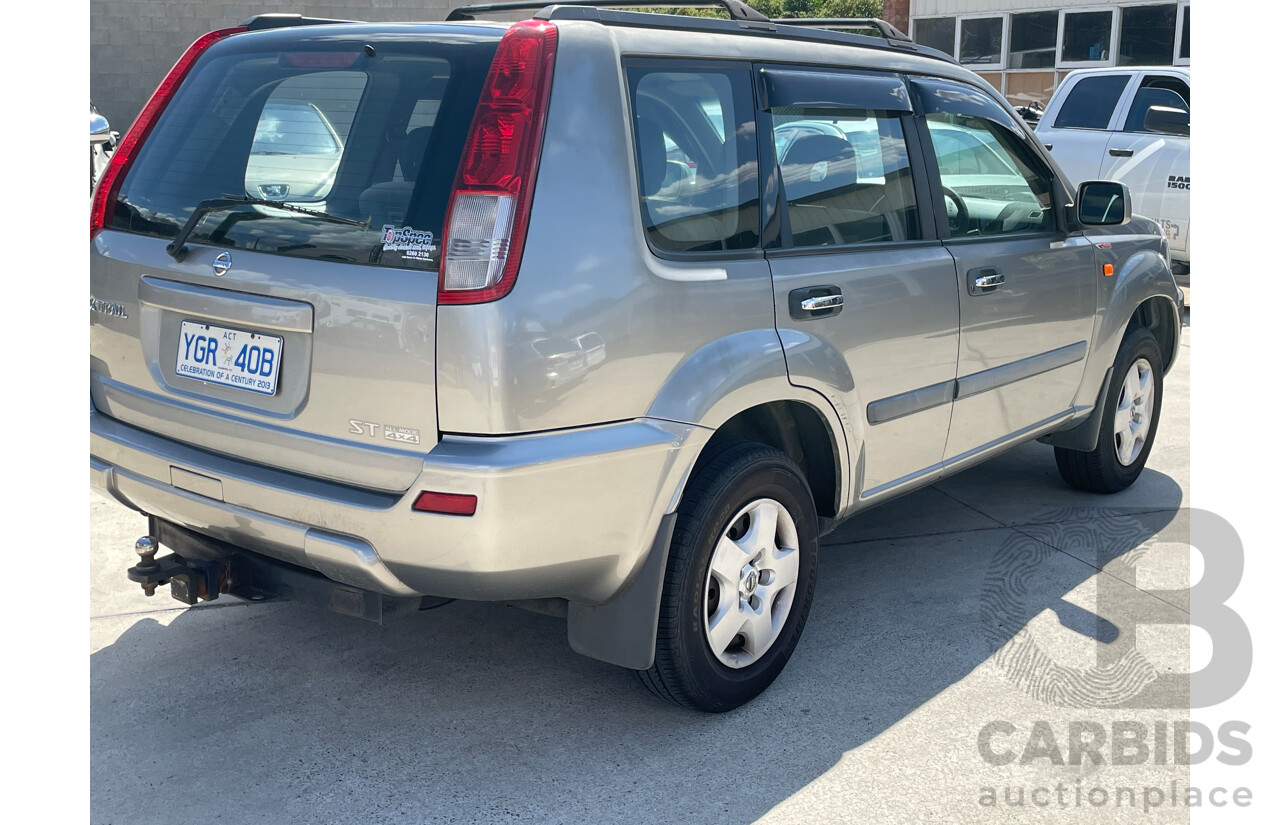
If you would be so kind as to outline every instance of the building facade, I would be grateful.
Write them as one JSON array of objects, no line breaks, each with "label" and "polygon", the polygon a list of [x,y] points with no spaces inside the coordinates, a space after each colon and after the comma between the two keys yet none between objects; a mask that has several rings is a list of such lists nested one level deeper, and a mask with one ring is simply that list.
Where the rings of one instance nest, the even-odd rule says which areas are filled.
[{"label": "building facade", "polygon": [[477,0],[309,0],[300,3],[287,0],[129,0],[90,0],[90,94],[93,102],[117,131],[124,132],[188,45],[207,32],[240,24],[249,17],[266,12],[296,14],[322,18],[375,21],[435,20],[444,19],[450,9]]},{"label": "building facade", "polygon": [[[1046,102],[1068,71],[1079,68],[1142,65],[1190,65],[1190,0],[1142,1],[1100,4],[1093,0],[908,0],[909,32],[915,41],[953,55],[966,67],[978,72],[1015,105]],[[902,3],[886,1],[886,14],[898,13]]]}]

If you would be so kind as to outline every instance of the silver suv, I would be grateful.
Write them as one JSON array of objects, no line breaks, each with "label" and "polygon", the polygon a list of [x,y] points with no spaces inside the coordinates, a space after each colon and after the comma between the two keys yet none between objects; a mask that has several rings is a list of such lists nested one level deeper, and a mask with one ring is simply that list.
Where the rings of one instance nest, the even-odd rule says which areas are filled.
[{"label": "silver suv", "polygon": [[728,0],[729,20],[652,14],[565,3],[513,24],[472,21],[483,12],[537,9],[530,2],[457,10],[442,24],[359,24],[270,15],[200,38],[178,63],[121,144],[96,191],[91,218],[91,484],[151,519],[130,577],[150,593],[166,583],[180,600],[283,595],[377,621],[452,599],[499,601],[564,616],[573,650],[630,669],[663,698],[713,712],[741,705],[769,686],[795,649],[813,599],[820,538],[847,517],[1035,438],[1052,445],[1064,480],[1087,491],[1116,492],[1138,479],[1157,433],[1163,377],[1179,349],[1179,301],[1161,231],[1135,216],[1122,183],[1088,182],[1072,192],[1045,149],[988,83],[877,20],[882,37],[792,26]]}]

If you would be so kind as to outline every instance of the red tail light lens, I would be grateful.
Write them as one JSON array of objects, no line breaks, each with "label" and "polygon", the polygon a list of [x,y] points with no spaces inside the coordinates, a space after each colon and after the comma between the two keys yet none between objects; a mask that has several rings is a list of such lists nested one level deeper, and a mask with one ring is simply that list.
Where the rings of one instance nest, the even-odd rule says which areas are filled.
[{"label": "red tail light lens", "polygon": [[511,290],[520,264],[543,135],[558,33],[553,23],[531,20],[513,24],[500,41],[476,110],[458,170],[446,220],[438,299],[441,304],[477,303],[498,299]]},{"label": "red tail light lens", "polygon": [[200,55],[214,43],[228,36],[246,31],[247,27],[234,27],[208,33],[196,40],[178,60],[153,94],[116,149],[95,190],[91,213],[90,239],[106,226],[109,212],[117,197],[125,174],[141,145]]}]

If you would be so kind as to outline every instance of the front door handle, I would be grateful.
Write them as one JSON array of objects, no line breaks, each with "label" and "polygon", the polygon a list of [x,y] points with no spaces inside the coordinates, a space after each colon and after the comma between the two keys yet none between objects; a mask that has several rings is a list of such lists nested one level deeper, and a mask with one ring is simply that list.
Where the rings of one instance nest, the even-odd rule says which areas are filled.
[{"label": "front door handle", "polygon": [[829,317],[839,314],[843,306],[844,298],[839,287],[832,285],[823,285],[792,290],[788,297],[790,316],[793,320],[806,320]]},{"label": "front door handle", "polygon": [[996,290],[1005,283],[1005,277],[996,267],[986,267],[972,270],[968,274],[968,291],[970,295],[978,296],[991,293]]},{"label": "front door handle", "polygon": [[1131,149],[1112,148],[1108,150],[1110,155],[1116,157],[1132,157],[1135,152]]}]

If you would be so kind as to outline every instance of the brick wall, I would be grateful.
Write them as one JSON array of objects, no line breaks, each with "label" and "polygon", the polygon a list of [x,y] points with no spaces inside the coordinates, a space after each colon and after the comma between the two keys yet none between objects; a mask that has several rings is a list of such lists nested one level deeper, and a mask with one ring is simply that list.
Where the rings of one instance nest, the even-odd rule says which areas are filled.
[{"label": "brick wall", "polygon": [[884,19],[904,33],[910,33],[911,0],[884,0]]},{"label": "brick wall", "polygon": [[93,101],[118,132],[127,129],[161,80],[191,42],[208,31],[235,25],[258,13],[294,13],[317,17],[375,21],[443,19],[449,8],[465,4],[466,0],[310,0],[306,3],[280,0],[91,0],[90,91]]}]

